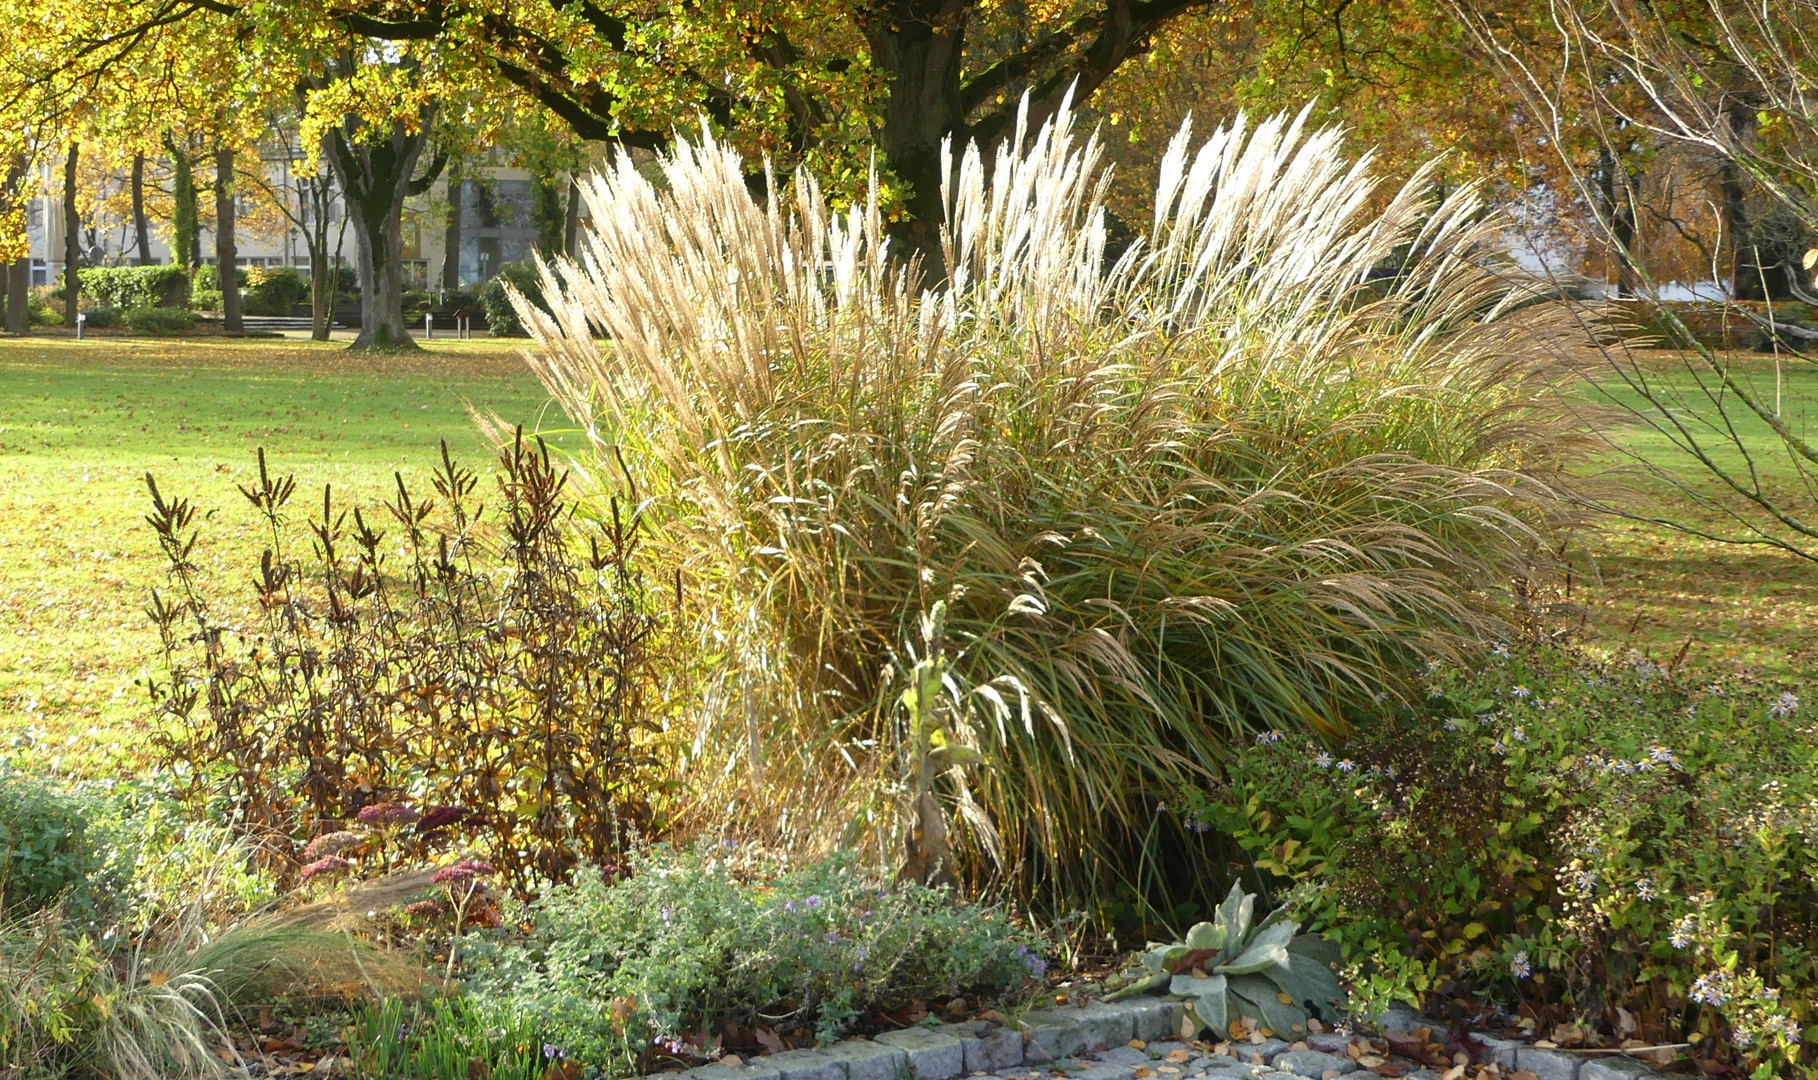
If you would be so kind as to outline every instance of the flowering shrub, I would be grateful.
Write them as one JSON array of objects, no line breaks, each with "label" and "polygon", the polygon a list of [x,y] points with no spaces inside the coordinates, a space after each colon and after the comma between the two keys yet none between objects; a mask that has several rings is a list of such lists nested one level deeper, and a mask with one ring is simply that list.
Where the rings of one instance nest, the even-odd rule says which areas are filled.
[{"label": "flowering shrub", "polygon": [[635,858],[629,876],[610,869],[547,892],[528,912],[533,929],[524,938],[465,945],[474,974],[467,988],[480,996],[512,1001],[520,1012],[545,1018],[557,1043],[573,1058],[591,1065],[636,1065],[635,1076],[664,1056],[696,1061],[721,1051],[834,1042],[876,1012],[958,993],[1008,997],[1033,988],[1046,969],[1041,940],[1014,927],[1001,911],[953,901],[944,890],[881,883],[842,856],[784,875],[730,847],[679,854],[661,846]]},{"label": "flowering shrub", "polygon": [[1735,1054],[1769,1077],[1810,1059],[1803,1049],[1818,987],[1812,954],[1818,943],[1818,716],[1797,692],[1754,685],[1743,679],[1691,680],[1642,659],[1598,667],[1554,649],[1518,654],[1500,648],[1482,671],[1435,672],[1425,704],[1360,726],[1355,740],[1332,750],[1301,740],[1259,740],[1235,761],[1226,785],[1185,799],[1184,813],[1234,835],[1261,869],[1290,885],[1290,900],[1315,929],[1331,929],[1343,943],[1362,1002],[1393,997],[1428,1005],[1473,995],[1507,1007],[1541,1026],[1580,1022],[1617,1038],[1694,1045],[1702,1056]]}]

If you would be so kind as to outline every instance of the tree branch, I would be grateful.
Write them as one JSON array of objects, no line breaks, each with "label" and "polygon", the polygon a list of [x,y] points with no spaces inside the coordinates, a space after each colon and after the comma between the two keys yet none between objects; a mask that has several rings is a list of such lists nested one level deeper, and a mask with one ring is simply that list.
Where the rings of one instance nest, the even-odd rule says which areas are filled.
[{"label": "tree branch", "polygon": [[[1104,9],[1088,20],[1098,28],[1095,38],[1078,53],[1076,58],[1050,74],[1029,92],[1031,125],[1037,125],[1056,112],[1065,93],[1074,88],[1079,101],[1090,95],[1126,60],[1148,48],[1151,35],[1168,22],[1191,11],[1209,6],[1217,0],[1109,0]],[[972,123],[972,131],[982,146],[1002,137],[1016,118],[1019,103],[1008,102]]]}]

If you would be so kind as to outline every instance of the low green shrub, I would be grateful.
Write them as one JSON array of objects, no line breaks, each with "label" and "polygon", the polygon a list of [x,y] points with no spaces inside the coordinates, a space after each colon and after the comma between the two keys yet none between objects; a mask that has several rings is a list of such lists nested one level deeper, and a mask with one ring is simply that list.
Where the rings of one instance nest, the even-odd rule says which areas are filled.
[{"label": "low green shrub", "polygon": [[505,284],[509,282],[533,304],[544,308],[540,281],[534,263],[518,261],[501,264],[497,274],[480,287],[477,299],[486,316],[491,336],[524,336],[526,331],[505,290]]},{"label": "low green shrub", "polygon": [[754,1052],[764,1037],[799,1045],[833,1042],[879,1010],[961,993],[1011,998],[1030,990],[1045,969],[1040,938],[1017,929],[1001,911],[956,901],[945,891],[912,884],[888,886],[843,856],[782,874],[728,846],[681,854],[660,846],[634,858],[627,877],[610,868],[549,891],[531,906],[527,936],[466,946],[472,964],[469,991],[546,1021],[546,1038],[579,1063],[645,1072],[662,1056],[698,1059],[722,1050]]},{"label": "low green shrub", "polygon": [[244,292],[243,312],[248,315],[289,316],[294,306],[307,301],[310,286],[308,280],[293,268],[279,267],[275,268],[251,268],[243,271],[241,282]]},{"label": "low green shrub", "polygon": [[191,291],[189,309],[193,311],[221,311],[223,303],[223,296],[219,289],[197,287]]},{"label": "low green shrub", "polygon": [[185,309],[156,307],[142,307],[129,310],[124,317],[127,327],[140,333],[169,334],[190,330],[195,326],[194,315]]},{"label": "low green shrub", "polygon": [[32,326],[61,326],[65,320],[61,308],[61,288],[54,289],[56,296],[51,288],[41,286],[33,289],[28,293],[27,304],[28,318]]},{"label": "low green shrub", "polygon": [[189,286],[189,277],[182,267],[173,265],[96,267],[80,269],[79,274],[84,294],[93,297],[100,305],[125,310],[140,307],[174,307],[182,305]]},{"label": "low green shrub", "polygon": [[1696,1043],[1702,1056],[1731,1054],[1775,1076],[1810,1066],[1803,1044],[1818,1013],[1818,736],[1799,694],[1732,678],[1692,680],[1638,657],[1627,663],[1595,664],[1552,648],[1496,656],[1482,669],[1437,672],[1423,706],[1359,725],[1353,741],[1330,747],[1270,732],[1235,760],[1222,787],[1180,801],[1188,822],[1233,835],[1260,868],[1287,887],[1295,911],[1340,940],[1364,1003],[1394,997],[1432,1007],[1457,998],[1492,1001],[1531,1018],[1545,1031],[1569,1022],[1655,1044]]},{"label": "low green shrub", "polygon": [[109,823],[110,809],[94,798],[0,766],[0,918],[23,918],[62,903],[70,920],[88,926],[107,912],[109,897],[121,887],[126,877],[119,864],[118,839]]},{"label": "low green shrub", "polygon": [[101,329],[113,327],[119,322],[121,316],[119,311],[115,308],[102,306],[91,308],[84,312],[86,326],[90,328]]}]

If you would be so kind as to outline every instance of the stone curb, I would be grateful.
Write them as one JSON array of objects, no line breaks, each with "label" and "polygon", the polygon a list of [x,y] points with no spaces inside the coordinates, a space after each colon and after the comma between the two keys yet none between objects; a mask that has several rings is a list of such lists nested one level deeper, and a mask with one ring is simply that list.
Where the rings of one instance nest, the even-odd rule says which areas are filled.
[{"label": "stone curb", "polygon": [[[965,1076],[1000,1073],[1026,1066],[1054,1067],[1065,1061],[1076,1080],[1124,1080],[1132,1068],[1118,1056],[1107,1062],[1073,1061],[1074,1056],[1124,1047],[1133,1037],[1152,1044],[1180,1035],[1182,1003],[1166,997],[1143,996],[1125,1001],[1031,1010],[1015,1028],[977,1021],[884,1033],[871,1040],[851,1039],[823,1049],[791,1051],[759,1058],[744,1066],[712,1065],[645,1078],[649,1080],[952,1080]],[[1664,1080],[1663,1076],[1633,1058],[1588,1057],[1477,1035],[1504,1067],[1528,1070],[1544,1080]],[[1274,1065],[1268,1073],[1247,1073],[1250,1077],[1306,1077],[1302,1069],[1343,1070],[1326,1046],[1340,1046],[1314,1035],[1307,1040],[1312,1050],[1292,1051],[1279,1039],[1233,1047],[1245,1069]],[[1388,1033],[1441,1025],[1397,1009],[1377,1019],[1376,1026]]]}]

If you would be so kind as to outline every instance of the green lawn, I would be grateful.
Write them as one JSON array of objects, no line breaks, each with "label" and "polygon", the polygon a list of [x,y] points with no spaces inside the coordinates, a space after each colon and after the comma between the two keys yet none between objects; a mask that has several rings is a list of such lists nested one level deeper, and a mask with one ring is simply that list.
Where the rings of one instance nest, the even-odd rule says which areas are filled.
[{"label": "green lawn", "polygon": [[[1671,658],[1690,640],[1687,660],[1722,665],[1742,664],[1779,678],[1818,672],[1818,563],[1766,546],[1733,546],[1646,524],[1605,519],[1575,544],[1578,583],[1573,599],[1588,605],[1586,639],[1620,651],[1634,646],[1657,658]],[[1769,357],[1735,353],[1728,357],[1739,380],[1764,402],[1773,402],[1778,384],[1788,427],[1808,438],[1818,438],[1818,363],[1790,359],[1777,366]],[[1718,535],[1744,535],[1744,530],[1667,483],[1647,477],[1630,462],[1600,462],[1594,472],[1637,512],[1692,524]],[[1710,423],[1719,413],[1675,356],[1662,353],[1647,365],[1669,405],[1727,470],[1744,470],[1744,462]],[[1698,491],[1714,491],[1716,482],[1677,451],[1664,435],[1637,424],[1621,432],[1621,443],[1639,459],[1675,468]],[[1786,453],[1774,452],[1755,456],[1765,485],[1777,491],[1783,506],[1807,521],[1818,521],[1818,505],[1802,487]],[[1751,447],[1771,447],[1776,442],[1767,425],[1731,399],[1726,408],[1743,440]],[[1640,407],[1641,396],[1599,376],[1622,406]]]},{"label": "green lawn", "polygon": [[[143,739],[145,661],[156,643],[140,608],[163,572],[142,516],[147,508],[143,474],[152,470],[167,493],[185,495],[209,511],[200,551],[203,567],[244,583],[257,549],[249,509],[234,487],[246,480],[262,445],[280,470],[298,474],[300,516],[326,481],[348,497],[373,503],[397,470],[419,478],[429,470],[440,438],[477,466],[491,460],[468,406],[532,427],[559,428],[564,423],[516,354],[521,342],[432,342],[424,354],[391,358],[353,357],[339,346],[291,341],[174,341],[39,337],[0,340],[0,755],[17,752],[38,764],[101,772],[131,767],[123,756]],[[1575,537],[1572,600],[1587,609],[1581,636],[1595,647],[1670,657],[1690,638],[1689,659],[1707,664],[1747,664],[1779,677],[1818,669],[1818,565],[1773,550],[1726,547],[1652,527],[1611,521]],[[1798,396],[1818,401],[1818,369],[1808,363],[1791,373]],[[1671,497],[1655,490],[1645,504],[1667,506]],[[1650,437],[1637,431],[1625,437],[1647,450]]]},{"label": "green lawn", "polygon": [[235,489],[256,467],[254,451],[264,446],[275,467],[298,476],[297,514],[304,515],[327,482],[347,497],[373,502],[395,472],[426,476],[441,438],[476,467],[490,464],[490,454],[468,412],[469,405],[527,427],[563,425],[512,344],[487,340],[431,342],[422,355],[380,358],[349,355],[342,346],[287,340],[187,341],[37,337],[0,340],[0,754],[8,744],[42,764],[97,768],[140,737],[145,693],[135,685],[157,640],[141,612],[149,588],[162,581],[162,566],[142,516],[148,509],[144,473],[153,471],[165,493],[185,495],[210,513],[202,523],[201,563],[245,582],[256,552],[249,507]]}]

